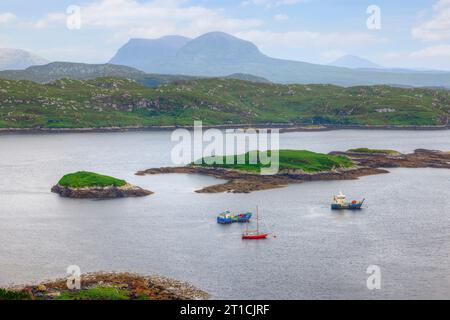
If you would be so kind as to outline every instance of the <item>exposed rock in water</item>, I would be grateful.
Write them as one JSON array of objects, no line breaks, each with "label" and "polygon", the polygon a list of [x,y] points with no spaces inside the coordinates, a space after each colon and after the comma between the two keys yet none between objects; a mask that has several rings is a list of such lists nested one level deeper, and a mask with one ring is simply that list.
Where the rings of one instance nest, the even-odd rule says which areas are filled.
[{"label": "exposed rock in water", "polygon": [[196,166],[155,168],[137,172],[138,176],[158,174],[177,173],[199,174],[211,176],[219,179],[228,180],[225,183],[206,187],[195,192],[200,193],[219,193],[223,192],[236,193],[248,193],[250,192],[284,187],[290,184],[312,181],[329,180],[350,180],[365,176],[377,174],[389,173],[385,168],[394,168],[398,167],[409,168],[445,168],[450,169],[450,152],[427,150],[420,149],[410,154],[403,154],[399,153],[391,154],[369,154],[346,152],[332,152],[331,155],[344,155],[350,158],[355,164],[355,166],[348,168],[322,172],[308,173],[298,170],[280,170],[278,174],[269,176],[260,175],[237,170],[220,168]]},{"label": "exposed rock in water", "polygon": [[108,199],[130,197],[142,197],[150,195],[154,193],[152,192],[130,184],[126,184],[125,186],[119,187],[114,186],[102,187],[76,188],[66,187],[58,184],[52,187],[51,191],[58,194],[63,197],[71,198],[84,199]]},{"label": "exposed rock in water", "polygon": [[249,193],[253,191],[265,190],[284,187],[290,184],[306,182],[307,181],[330,180],[345,180],[356,179],[362,176],[377,174],[388,173],[388,171],[376,168],[358,167],[336,170],[328,172],[308,173],[297,171],[285,171],[281,170],[278,175],[263,175],[253,174],[241,171],[229,169],[190,166],[188,167],[170,167],[146,170],[136,173],[136,175],[175,173],[180,173],[201,174],[215,177],[219,179],[228,180],[226,183],[207,187],[196,191],[198,193],[219,193],[223,192],[236,193]]},{"label": "exposed rock in water", "polygon": [[435,168],[450,169],[450,152],[446,152],[435,150],[418,149],[410,154],[400,154],[402,153],[394,154],[370,154],[346,152],[333,152],[332,155],[343,155],[347,156],[360,165],[373,168],[395,168],[399,167],[404,168]]}]

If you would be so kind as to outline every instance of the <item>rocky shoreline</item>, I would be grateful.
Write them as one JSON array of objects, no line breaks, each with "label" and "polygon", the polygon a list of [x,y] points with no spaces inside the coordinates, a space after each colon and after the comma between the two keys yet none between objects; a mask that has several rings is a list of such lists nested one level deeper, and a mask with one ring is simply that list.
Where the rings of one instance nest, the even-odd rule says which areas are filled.
[{"label": "rocky shoreline", "polygon": [[350,158],[356,164],[352,168],[340,169],[331,171],[314,173],[306,173],[301,171],[291,170],[281,170],[278,174],[270,176],[264,176],[236,170],[228,169],[196,166],[176,167],[167,167],[150,169],[137,172],[136,175],[142,176],[147,175],[177,173],[198,174],[210,176],[227,181],[226,183],[211,186],[195,191],[198,193],[220,193],[224,192],[235,193],[246,193],[284,187],[291,184],[313,181],[336,180],[352,180],[364,176],[379,174],[390,173],[385,168],[443,168],[450,169],[450,152],[445,152],[420,149],[410,154],[375,154],[344,152],[335,152],[329,153],[335,155],[344,155]]},{"label": "rocky shoreline", "polygon": [[51,191],[58,194],[62,197],[70,198],[83,199],[109,199],[131,197],[142,197],[151,195],[153,192],[141,188],[130,184],[126,184],[125,186],[119,187],[114,186],[102,187],[76,188],[66,187],[58,184],[52,187]]},{"label": "rocky shoreline", "polygon": [[[209,294],[199,289],[188,283],[160,276],[146,276],[130,273],[101,273],[82,274],[81,279],[81,290],[69,290],[67,287],[67,279],[60,279],[53,281],[44,282],[38,285],[17,286],[7,289],[19,294],[23,297],[27,297],[32,300],[106,300],[111,299],[111,292],[120,294],[124,300],[204,300],[209,298]],[[87,293],[91,288],[94,291]]]},{"label": "rocky shoreline", "polygon": [[[446,130],[450,130],[450,125],[423,126],[411,125],[328,125],[330,124],[316,125],[288,124],[247,124],[225,125],[204,125],[202,129],[247,129],[251,128],[260,129],[279,129],[280,133],[297,132],[325,131],[358,129],[359,130],[419,130],[423,131]],[[173,130],[181,128],[192,130],[194,126],[169,125],[167,126],[134,126],[112,127],[86,128],[47,128],[43,127],[25,128],[0,128],[0,134],[19,134],[58,133],[94,133],[123,132],[156,131],[164,131]]]}]

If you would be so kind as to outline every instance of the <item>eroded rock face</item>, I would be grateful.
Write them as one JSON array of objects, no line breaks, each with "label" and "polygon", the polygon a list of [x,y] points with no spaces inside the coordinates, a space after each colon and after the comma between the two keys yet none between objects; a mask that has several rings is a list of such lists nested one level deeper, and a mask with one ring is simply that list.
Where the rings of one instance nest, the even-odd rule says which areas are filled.
[{"label": "eroded rock face", "polygon": [[107,187],[78,188],[73,188],[62,186],[58,184],[52,187],[51,191],[58,194],[63,197],[71,198],[84,199],[109,199],[131,197],[140,197],[147,196],[153,194],[153,192],[143,189],[139,187],[128,184],[122,187],[111,186]]}]

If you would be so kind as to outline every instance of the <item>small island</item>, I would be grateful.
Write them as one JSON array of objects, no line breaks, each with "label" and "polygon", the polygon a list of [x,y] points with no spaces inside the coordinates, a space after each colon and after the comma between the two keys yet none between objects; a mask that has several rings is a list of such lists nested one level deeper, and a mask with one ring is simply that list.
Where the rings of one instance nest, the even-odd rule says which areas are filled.
[{"label": "small island", "polygon": [[[228,181],[224,183],[211,186],[195,191],[199,193],[218,193],[222,192],[245,193],[282,187],[292,184],[313,181],[336,180],[350,180],[369,175],[390,173],[385,168],[433,168],[450,169],[450,153],[441,151],[418,149],[413,153],[405,154],[392,150],[382,150],[363,148],[359,148],[341,152],[333,152],[325,154],[302,150],[279,150],[279,172],[273,175],[261,175],[260,170],[265,166],[259,161],[253,165],[249,161],[250,157],[255,156],[254,151],[245,155],[246,162],[242,164],[226,164],[233,161],[225,161],[232,156],[227,156],[220,159],[219,164],[212,164],[212,158],[205,158],[198,162],[199,164],[194,163],[184,167],[167,167],[150,169],[137,172],[138,176],[171,173],[182,173],[207,175]],[[234,156],[235,163],[238,156]]]},{"label": "small island", "polygon": [[141,197],[153,194],[152,192],[130,184],[123,180],[112,177],[84,171],[77,172],[65,175],[58,183],[58,184],[52,187],[51,191],[58,194],[63,197],[83,199],[81,198],[102,199],[106,199],[130,197]]}]

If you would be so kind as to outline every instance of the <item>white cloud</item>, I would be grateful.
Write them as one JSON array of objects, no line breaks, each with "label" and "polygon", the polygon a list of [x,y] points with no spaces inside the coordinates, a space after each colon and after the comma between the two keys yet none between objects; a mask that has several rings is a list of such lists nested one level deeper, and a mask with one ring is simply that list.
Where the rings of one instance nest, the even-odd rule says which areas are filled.
[{"label": "white cloud", "polygon": [[417,51],[411,53],[410,56],[414,58],[431,58],[442,57],[446,57],[450,60],[450,45],[435,45],[437,46],[433,46]]},{"label": "white cloud", "polygon": [[103,63],[111,58],[111,53],[100,50],[96,47],[94,42],[91,46],[77,46],[67,45],[63,47],[48,47],[39,49],[35,49],[34,52],[40,56],[46,57],[48,60],[53,61],[80,62],[85,62],[85,57],[88,56],[90,60],[89,63]]},{"label": "white cloud", "polygon": [[65,23],[66,19],[66,15],[62,13],[51,13],[41,19],[31,24],[33,27],[38,28],[46,28],[54,24],[61,23]]},{"label": "white cloud", "polygon": [[[206,32],[218,30],[228,32],[232,32],[261,26],[263,22],[257,19],[237,19],[226,16],[222,9],[211,9],[196,5],[184,6],[185,0],[156,0],[150,1],[122,0],[100,0],[81,6],[81,16],[82,28],[91,28],[116,29],[115,38],[118,42],[130,37],[157,37],[172,33],[188,36],[197,36]],[[65,24],[65,13],[51,13],[35,23],[35,27],[47,27],[53,24]]]},{"label": "white cloud", "polygon": [[283,6],[299,4],[300,3],[310,1],[308,0],[246,0],[241,3],[242,6],[247,6],[252,5],[263,6],[269,9],[271,8]]},{"label": "white cloud", "polygon": [[273,32],[269,31],[261,31],[254,30],[250,31],[239,32],[235,34],[237,36],[255,43],[262,48],[279,47],[293,48],[316,47],[346,45],[367,45],[385,43],[389,41],[388,39],[378,37],[373,34],[365,33],[325,33],[306,31]]},{"label": "white cloud", "polygon": [[16,15],[12,14],[14,13],[7,12],[5,13],[0,13],[0,25],[5,25],[14,21],[17,19]]},{"label": "white cloud", "polygon": [[412,51],[399,51],[389,52],[379,55],[378,59],[383,60],[385,65],[390,65],[396,67],[406,67],[416,69],[427,69],[446,70],[450,70],[450,45],[437,45],[431,46],[418,50]]},{"label": "white cloud", "polygon": [[331,51],[326,51],[321,53],[321,57],[328,61],[334,61],[348,54],[346,53],[348,52],[341,50],[329,50]]},{"label": "white cloud", "polygon": [[414,51],[400,51],[388,52],[383,55],[383,58],[394,60],[411,59],[415,58],[419,59],[430,58],[448,58],[450,63],[450,45],[435,45],[418,50]]},{"label": "white cloud", "polygon": [[427,41],[433,41],[446,40],[450,39],[450,0],[439,0],[433,7],[433,15],[431,20],[427,21],[412,29],[412,36],[416,39]]},{"label": "white cloud", "polygon": [[275,6],[290,5],[292,5],[297,4],[302,2],[306,2],[306,0],[277,0],[279,1],[275,1]]},{"label": "white cloud", "polygon": [[285,14],[278,14],[274,16],[274,20],[279,22],[284,21],[285,21],[289,20],[289,16]]}]

